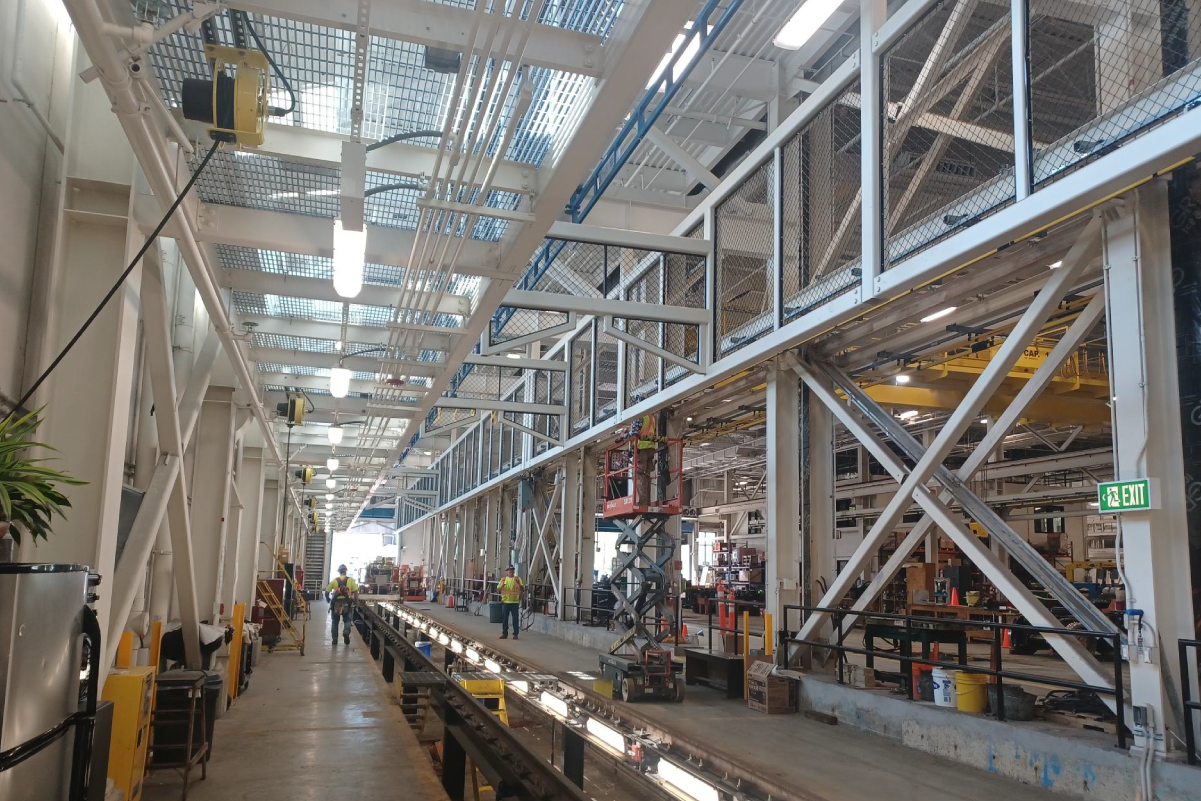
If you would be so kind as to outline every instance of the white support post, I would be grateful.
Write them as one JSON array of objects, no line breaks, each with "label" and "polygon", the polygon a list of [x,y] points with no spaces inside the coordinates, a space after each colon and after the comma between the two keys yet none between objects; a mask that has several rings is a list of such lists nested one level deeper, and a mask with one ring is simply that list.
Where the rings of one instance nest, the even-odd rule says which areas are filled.
[{"label": "white support post", "polygon": [[799,485],[800,481],[799,383],[795,373],[778,359],[768,365],[766,397],[767,432],[766,485],[767,550],[766,609],[783,628],[785,605],[798,604],[801,600],[799,577],[801,556]]},{"label": "white support post", "polygon": [[[579,584],[577,569],[578,556],[580,552],[579,497],[578,491],[581,478],[581,451],[577,449],[570,452],[565,456],[563,469],[564,489],[562,493],[561,529],[558,574],[560,593],[558,615],[561,620],[577,620],[579,613],[577,606],[585,601],[582,597],[577,600],[575,591]],[[552,508],[547,514],[554,514]]]},{"label": "white support post", "polygon": [[244,507],[238,532],[238,578],[233,601],[246,603],[248,611],[255,599],[258,557],[262,549],[259,543],[265,511],[269,505],[264,483],[265,473],[268,460],[262,448],[244,447],[238,478],[238,492]]},{"label": "white support post", "polygon": [[208,620],[215,625],[218,618],[218,602],[223,570],[223,557],[226,540],[226,518],[230,495],[229,477],[232,471],[236,408],[233,402],[233,389],[229,387],[210,387],[202,408],[197,432],[195,468],[192,475],[190,521],[195,569],[197,608],[202,620]]},{"label": "white support post", "polygon": [[1176,642],[1193,636],[1186,506],[1188,499],[1184,474],[1168,212],[1165,182],[1155,180],[1127,197],[1123,210],[1105,212],[1104,261],[1114,433],[1114,479],[1158,478],[1157,509],[1119,513],[1119,561],[1126,587],[1126,609],[1141,611],[1141,626],[1129,625],[1131,704],[1153,710],[1153,721],[1148,731],[1135,727],[1135,745],[1161,751],[1174,746],[1164,734],[1165,727],[1182,736],[1184,723]]},{"label": "white support post", "polygon": [[597,453],[589,448],[585,448],[581,452],[579,507],[579,584],[582,589],[581,596],[581,604],[591,607],[591,591],[594,583],[595,557],[596,546],[595,541],[596,517]]},{"label": "white support post", "polygon": [[218,608],[218,619],[224,623],[232,620],[233,610],[239,577],[239,550],[240,534],[245,506],[242,501],[239,490],[238,479],[242,472],[243,458],[243,440],[235,435],[235,439],[232,463],[233,469],[226,479],[228,483],[228,503],[226,515],[222,523],[226,531],[226,540],[222,555],[221,583],[217,594]]},{"label": "white support post", "polygon": [[861,235],[861,299],[865,300],[875,295],[877,279],[881,272],[881,263],[884,256],[883,237],[883,185],[882,178],[883,94],[880,56],[872,46],[876,31],[887,18],[886,0],[860,0],[860,83],[861,87],[860,122],[860,164],[862,200],[860,211],[862,216]]},{"label": "white support post", "polygon": [[[62,488],[72,505],[65,518],[54,518],[49,538],[35,542],[25,536],[16,554],[18,561],[83,563],[103,577],[95,607],[103,633],[110,630],[118,525],[137,353],[139,268],[133,273],[27,406],[30,410],[45,406],[37,439],[59,450],[38,455],[56,457],[51,466],[89,482],[83,485]],[[41,323],[44,360],[30,364],[26,379],[31,381],[72,337],[142,244],[138,227],[132,223],[131,179],[134,168],[123,140],[110,152],[111,164],[104,164],[87,144],[86,125],[108,115],[102,96],[82,89],[76,92],[72,139],[67,154],[74,154],[65,168],[66,186],[60,187],[64,207],[56,222],[57,241],[46,285],[46,300],[51,313]],[[107,209],[105,216],[74,213],[97,208]],[[123,628],[128,611],[112,616]]]},{"label": "white support post", "polygon": [[1032,191],[1032,157],[1030,119],[1030,91],[1028,61],[1028,0],[1010,0],[1011,22],[1011,53],[1013,100],[1014,154],[1016,201],[1021,201],[1029,196]]},{"label": "white support post", "polygon": [[[808,419],[806,436],[807,440],[808,463],[803,466],[808,486],[808,514],[803,526],[802,567],[803,571],[802,602],[806,605],[814,605],[822,596],[822,588],[833,582],[836,572],[836,562],[834,554],[835,504],[834,420],[830,412],[822,402],[806,389],[803,401]],[[784,629],[784,620],[780,619],[779,627]]]},{"label": "white support post", "polygon": [[257,573],[267,573],[273,566],[272,553],[276,552],[279,535],[280,518],[281,514],[279,505],[282,498],[281,486],[279,478],[281,471],[276,470],[264,473],[258,542],[255,543],[255,557],[257,565]]}]

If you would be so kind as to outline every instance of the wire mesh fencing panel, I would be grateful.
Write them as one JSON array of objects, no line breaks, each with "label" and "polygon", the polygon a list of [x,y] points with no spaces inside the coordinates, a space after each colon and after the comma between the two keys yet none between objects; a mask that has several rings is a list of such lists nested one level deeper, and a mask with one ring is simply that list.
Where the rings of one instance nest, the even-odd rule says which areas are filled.
[{"label": "wire mesh fencing panel", "polygon": [[859,185],[860,181],[858,83],[848,87],[783,146],[781,157],[781,322],[787,322],[857,285],[861,222]]},{"label": "wire mesh fencing panel", "polygon": [[883,126],[885,269],[1006,205],[1015,198],[1011,26],[1008,4],[982,2],[966,3],[947,0],[934,7],[882,55],[885,114]]},{"label": "wire mesh fencing panel", "polygon": [[567,294],[582,297],[602,297],[604,293],[607,257],[605,245],[548,239],[545,246],[535,254],[521,288],[526,289]]},{"label": "wire mesh fencing panel", "polygon": [[1034,147],[1033,171],[1035,184],[1056,180],[1129,139],[1195,104],[1201,97],[1201,13],[1195,4],[1173,0],[1113,0],[1103,3],[1071,3],[1060,0],[1030,0],[1028,34],[1031,130]]},{"label": "wire mesh fencing panel", "polygon": [[489,323],[489,345],[494,347],[503,345],[524,336],[535,334],[565,324],[570,316],[565,312],[522,309],[507,306],[500,308]]},{"label": "wire mesh fencing panel", "polygon": [[[557,371],[551,371],[549,381],[549,402],[553,405],[561,407],[565,405],[565,397],[566,377],[565,373]],[[552,440],[563,441],[562,423],[564,415],[556,414],[548,417],[547,433]]]},{"label": "wire mesh fencing panel", "polygon": [[603,332],[595,322],[595,380],[593,384],[593,394],[594,424],[611,418],[616,414],[618,406],[618,359],[619,353],[618,340],[610,334]]},{"label": "wire mesh fencing panel", "polygon": [[[669,253],[664,256],[664,305],[696,309],[705,309],[707,282],[706,268],[707,259],[703,256]],[[666,351],[698,365],[700,361],[700,326],[680,323],[663,323],[662,328],[662,346]],[[665,361],[663,381],[665,386],[669,386],[691,372],[684,367]]]},{"label": "wire mesh fencing panel", "polygon": [[726,355],[748,344],[774,328],[776,238],[774,229],[776,184],[774,162],[769,160],[756,170],[716,208],[714,216],[714,234],[716,242],[716,308],[717,353]]},{"label": "wire mesh fencing panel", "polygon": [[[625,386],[625,407],[630,406],[654,394],[660,389],[661,358],[626,341],[624,378]],[[625,289],[625,300],[634,302],[656,305],[663,303],[661,272],[663,259],[659,257],[636,279],[629,282]],[[618,329],[639,341],[655,347],[662,347],[663,324],[636,318],[626,318],[613,321]]]},{"label": "wire mesh fencing panel", "polygon": [[449,427],[453,427],[469,423],[475,420],[476,414],[475,410],[434,406],[432,420],[427,422],[426,431],[434,431]]},{"label": "wire mesh fencing panel", "polygon": [[[627,294],[629,288],[641,280],[648,270],[658,272],[662,256],[661,252],[611,246],[606,246],[606,275],[603,289],[606,297],[620,298]],[[660,299],[656,298],[647,302],[658,303]]]},{"label": "wire mesh fencing panel", "polygon": [[572,339],[569,346],[570,386],[569,421],[571,434],[578,434],[591,426],[592,382],[592,327],[589,326]]}]

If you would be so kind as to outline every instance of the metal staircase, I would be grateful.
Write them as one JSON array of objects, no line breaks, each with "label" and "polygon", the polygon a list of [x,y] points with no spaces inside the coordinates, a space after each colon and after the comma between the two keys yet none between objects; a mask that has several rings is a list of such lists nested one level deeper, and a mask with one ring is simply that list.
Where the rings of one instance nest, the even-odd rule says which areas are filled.
[{"label": "metal staircase", "polygon": [[307,593],[311,593],[313,597],[323,589],[328,572],[327,555],[327,549],[328,537],[310,534],[306,539],[303,567],[304,575],[303,590]]}]

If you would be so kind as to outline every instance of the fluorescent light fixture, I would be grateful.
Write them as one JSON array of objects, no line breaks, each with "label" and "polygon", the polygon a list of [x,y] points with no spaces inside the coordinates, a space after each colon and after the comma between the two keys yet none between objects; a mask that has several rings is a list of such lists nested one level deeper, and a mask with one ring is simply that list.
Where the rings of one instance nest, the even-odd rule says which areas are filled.
[{"label": "fluorescent light fixture", "polygon": [[624,736],[618,731],[602,723],[595,718],[589,717],[585,727],[588,733],[609,749],[620,755],[624,755],[626,749]]},{"label": "fluorescent light fixture", "polygon": [[905,420],[911,419],[917,417],[920,413],[916,410],[911,409],[903,412],[899,414],[899,418]]},{"label": "fluorescent light fixture", "polygon": [[341,426],[337,424],[333,424],[327,428],[327,436],[330,443],[335,446],[341,443],[343,439],[344,432]]},{"label": "fluorescent light fixture", "polygon": [[956,311],[957,307],[953,306],[941,310],[925,317],[921,318],[920,322],[924,323],[931,322],[946,316]]},{"label": "fluorescent light fixture", "polygon": [[336,398],[344,398],[348,394],[350,385],[351,373],[349,369],[340,366],[331,368],[329,378],[329,390],[331,395]]},{"label": "fluorescent light fixture", "polygon": [[465,655],[468,660],[477,665],[482,661],[481,655],[473,648],[467,648]]},{"label": "fluorescent light fixture", "polygon": [[508,686],[509,686],[518,692],[524,695],[528,693],[530,688],[530,683],[526,680],[514,680],[508,682]]},{"label": "fluorescent light fixture", "polygon": [[512,359],[520,359],[525,358],[525,354],[519,353],[507,353],[505,357]]},{"label": "fluorescent light fixture", "polygon": [[453,652],[457,654],[462,654],[464,650],[464,646],[460,641],[456,640],[451,640],[450,647]]},{"label": "fluorescent light fixture", "polygon": [[491,659],[485,659],[485,668],[489,671],[498,674],[502,672],[502,668],[498,663]]},{"label": "fluorescent light fixture", "polygon": [[909,383],[911,379],[909,375],[903,374],[898,374],[895,378],[896,384],[905,384]]},{"label": "fluorescent light fixture", "polygon": [[332,457],[326,460],[326,467],[331,473],[335,471],[339,468],[340,462],[336,457]]},{"label": "fluorescent light fixture", "polygon": [[362,290],[365,260],[366,230],[358,231],[348,231],[343,229],[341,220],[335,220],[334,225],[333,286],[340,297],[355,298]]},{"label": "fluorescent light fixture", "polygon": [[1059,260],[1052,263],[1048,265],[1049,269],[1057,269],[1063,266],[1063,261]]},{"label": "fluorescent light fixture", "polygon": [[660,779],[688,797],[697,801],[721,801],[717,788],[666,759],[660,759],[657,769],[657,773]]},{"label": "fluorescent light fixture", "polygon": [[335,488],[337,483],[335,479],[331,477],[331,478],[326,479],[326,484],[327,488],[331,489],[331,490]]},{"label": "fluorescent light fixture", "polygon": [[773,44],[781,49],[798,50],[810,39],[842,4],[842,0],[808,0],[798,8],[773,39]]},{"label": "fluorescent light fixture", "polygon": [[548,692],[543,691],[539,700],[541,704],[549,710],[565,718],[570,716],[569,708],[566,701],[555,696]]},{"label": "fluorescent light fixture", "polygon": [[451,640],[449,636],[444,633],[440,632],[437,636],[437,640],[441,645],[446,646],[450,645]]},{"label": "fluorescent light fixture", "polygon": [[1091,508],[1099,508],[1099,502],[1095,501],[1091,502],[1089,502],[1088,505]]}]

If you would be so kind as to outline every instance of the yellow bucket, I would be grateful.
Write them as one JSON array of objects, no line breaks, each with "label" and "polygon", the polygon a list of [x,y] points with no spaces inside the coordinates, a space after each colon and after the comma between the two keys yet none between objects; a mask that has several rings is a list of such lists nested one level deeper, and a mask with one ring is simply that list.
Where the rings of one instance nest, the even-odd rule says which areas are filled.
[{"label": "yellow bucket", "polygon": [[987,692],[988,676],[985,674],[957,671],[955,678],[956,697],[958,710],[964,712],[981,713],[987,709]]}]

